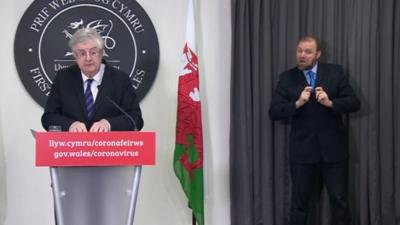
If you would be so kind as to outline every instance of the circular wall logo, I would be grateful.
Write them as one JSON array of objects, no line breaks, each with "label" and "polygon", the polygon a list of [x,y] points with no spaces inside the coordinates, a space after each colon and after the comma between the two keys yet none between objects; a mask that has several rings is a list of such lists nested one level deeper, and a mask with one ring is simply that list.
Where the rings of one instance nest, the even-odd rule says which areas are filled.
[{"label": "circular wall logo", "polygon": [[51,90],[51,86],[57,71],[75,63],[74,57],[68,46],[68,42],[74,32],[78,29],[88,27],[97,29],[105,43],[105,53],[104,58],[108,64],[129,74],[130,80],[140,100],[144,97],[150,88],[156,76],[159,60],[159,48],[157,36],[152,22],[144,10],[136,1],[128,0],[54,0],[42,1],[37,0],[32,3],[24,14],[20,22],[16,33],[14,47],[15,61],[19,76],[23,84],[35,101],[44,107]]}]

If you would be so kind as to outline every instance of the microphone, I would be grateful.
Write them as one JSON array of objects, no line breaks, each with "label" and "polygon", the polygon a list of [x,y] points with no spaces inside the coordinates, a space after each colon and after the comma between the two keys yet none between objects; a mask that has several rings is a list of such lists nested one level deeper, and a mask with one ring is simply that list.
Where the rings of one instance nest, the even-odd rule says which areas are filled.
[{"label": "microphone", "polygon": [[[120,106],[113,100],[108,96],[104,94],[103,95],[107,100],[108,101],[113,105],[129,119],[132,124],[134,128],[133,130],[136,131],[138,131],[137,126],[135,121],[132,117],[131,115],[130,115]],[[98,87],[97,85],[99,92],[101,88],[101,87],[99,84]]]},{"label": "microphone", "polygon": [[129,119],[134,127],[134,131],[137,131],[137,126],[135,120],[121,107],[114,101],[109,97],[106,95],[104,95],[107,100],[112,104]]}]

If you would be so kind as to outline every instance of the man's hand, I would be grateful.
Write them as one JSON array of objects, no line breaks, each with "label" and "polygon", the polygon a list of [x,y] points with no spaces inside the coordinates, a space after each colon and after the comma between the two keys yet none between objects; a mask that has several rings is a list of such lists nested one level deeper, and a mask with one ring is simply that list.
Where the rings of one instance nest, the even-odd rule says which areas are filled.
[{"label": "man's hand", "polygon": [[316,94],[316,98],[319,103],[327,107],[332,108],[333,104],[326,92],[324,91],[322,87],[317,87],[316,89],[315,87]]},{"label": "man's hand", "polygon": [[300,96],[296,102],[296,109],[297,109],[303,106],[303,105],[309,101],[311,94],[311,90],[312,90],[311,86],[306,86],[308,87],[305,87],[303,91],[302,91]]},{"label": "man's hand", "polygon": [[74,121],[76,122],[73,122],[69,128],[69,132],[87,132],[86,125],[83,123],[79,121]]},{"label": "man's hand", "polygon": [[107,120],[106,119],[102,119],[99,121],[94,123],[90,129],[90,132],[107,132],[111,130],[111,126]]}]

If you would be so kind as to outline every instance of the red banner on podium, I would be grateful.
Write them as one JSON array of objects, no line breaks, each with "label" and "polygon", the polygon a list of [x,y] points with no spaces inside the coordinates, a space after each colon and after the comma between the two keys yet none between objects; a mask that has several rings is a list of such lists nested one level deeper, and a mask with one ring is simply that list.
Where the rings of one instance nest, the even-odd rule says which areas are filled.
[{"label": "red banner on podium", "polygon": [[93,133],[89,132],[85,133],[57,132],[36,132],[36,166],[122,166],[145,165],[155,165],[155,132],[128,132],[103,132]]}]

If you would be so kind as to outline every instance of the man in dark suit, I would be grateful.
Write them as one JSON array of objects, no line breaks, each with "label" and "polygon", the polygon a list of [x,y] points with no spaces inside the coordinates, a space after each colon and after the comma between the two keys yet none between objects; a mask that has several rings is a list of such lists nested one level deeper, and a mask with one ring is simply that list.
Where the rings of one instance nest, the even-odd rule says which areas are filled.
[{"label": "man in dark suit", "polygon": [[[104,43],[102,37],[97,33],[95,29],[87,28],[77,30],[70,40],[69,45],[74,55],[77,64],[69,67],[58,72],[52,86],[52,89],[45,107],[44,113],[42,116],[42,125],[47,131],[51,125],[61,126],[63,131],[78,132],[99,132],[123,130],[140,130],[143,126],[143,121],[137,97],[129,79],[128,75],[110,66],[103,60],[104,48]],[[129,116],[125,115],[122,111],[115,106],[113,102],[120,106]]]},{"label": "man in dark suit", "polygon": [[269,114],[272,120],[290,119],[291,127],[289,150],[290,154],[292,184],[292,198],[291,225],[305,225],[307,221],[308,209],[308,202],[318,171],[321,175],[329,193],[333,221],[335,225],[346,225],[350,223],[347,195],[348,153],[348,145],[346,129],[342,121],[342,114],[353,112],[359,109],[360,103],[349,83],[342,67],[338,65],[322,63],[318,62],[321,54],[320,42],[315,36],[305,36],[298,42],[296,55],[297,67],[289,70],[281,74],[270,105]]}]

